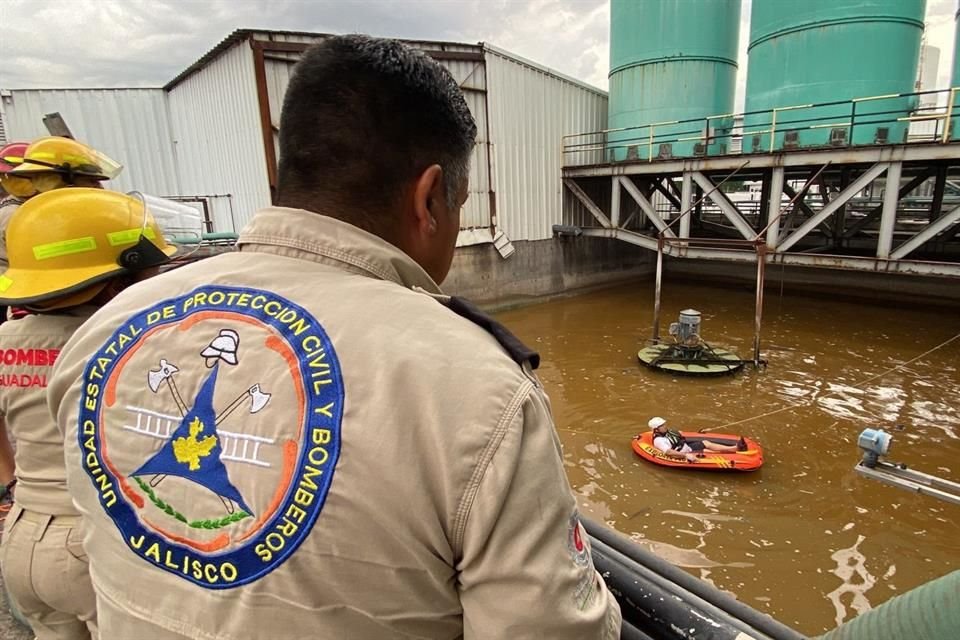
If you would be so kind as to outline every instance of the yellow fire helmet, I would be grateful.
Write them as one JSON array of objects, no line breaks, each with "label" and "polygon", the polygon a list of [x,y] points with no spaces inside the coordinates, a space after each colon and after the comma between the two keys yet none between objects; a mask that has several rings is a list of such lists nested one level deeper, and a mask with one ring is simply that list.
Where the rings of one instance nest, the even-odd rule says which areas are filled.
[{"label": "yellow fire helmet", "polygon": [[121,165],[104,154],[72,139],[53,136],[38,139],[31,143],[24,152],[22,162],[10,171],[10,175],[22,177],[30,177],[34,174],[49,173],[53,172],[65,176],[69,182],[72,178],[81,176],[101,180],[109,180],[115,178],[122,169]]},{"label": "yellow fire helmet", "polygon": [[39,194],[20,206],[11,218],[6,234],[9,267],[0,277],[0,304],[52,308],[67,306],[63,301],[79,305],[93,298],[110,278],[165,264],[177,249],[166,242],[162,230],[141,198],[103,189],[76,187]]}]

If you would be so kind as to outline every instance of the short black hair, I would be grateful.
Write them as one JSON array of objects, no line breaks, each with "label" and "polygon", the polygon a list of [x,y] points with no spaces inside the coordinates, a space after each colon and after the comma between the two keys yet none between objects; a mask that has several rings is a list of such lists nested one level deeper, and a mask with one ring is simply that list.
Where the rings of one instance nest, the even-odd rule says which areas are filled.
[{"label": "short black hair", "polygon": [[391,221],[377,219],[397,201],[404,186],[432,164],[440,164],[444,171],[448,205],[466,180],[477,128],[460,87],[448,71],[430,57],[398,41],[359,35],[333,36],[307,50],[295,68],[284,100],[279,133],[280,153],[278,184],[279,205],[313,209],[322,206],[325,212],[376,232]]}]

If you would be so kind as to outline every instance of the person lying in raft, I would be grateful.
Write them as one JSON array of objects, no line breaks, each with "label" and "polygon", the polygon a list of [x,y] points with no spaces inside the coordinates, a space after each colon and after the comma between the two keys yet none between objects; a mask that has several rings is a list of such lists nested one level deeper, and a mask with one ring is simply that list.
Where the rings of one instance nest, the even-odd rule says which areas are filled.
[{"label": "person lying in raft", "polygon": [[706,440],[694,440],[685,438],[680,432],[666,428],[666,420],[661,417],[654,417],[649,420],[648,425],[654,433],[653,445],[667,456],[693,463],[697,462],[697,455],[706,451],[724,453],[733,453],[746,449],[745,441],[741,439],[738,445],[726,445]]}]

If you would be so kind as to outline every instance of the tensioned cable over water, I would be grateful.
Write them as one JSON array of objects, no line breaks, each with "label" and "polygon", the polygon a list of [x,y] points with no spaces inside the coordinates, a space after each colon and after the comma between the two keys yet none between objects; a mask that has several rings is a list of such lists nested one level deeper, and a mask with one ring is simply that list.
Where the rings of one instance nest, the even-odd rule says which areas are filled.
[{"label": "tensioned cable over water", "polygon": [[[829,392],[823,395],[814,397],[807,400],[790,404],[784,407],[753,416],[714,427],[700,429],[699,431],[705,433],[727,428],[792,410],[811,406],[823,399],[836,394],[838,392]],[[952,337],[905,362],[901,363],[852,385],[853,388],[859,388],[875,380],[905,367],[950,344],[960,338],[960,332]],[[604,433],[557,427],[557,430],[581,435],[600,436],[618,440],[624,436]]]}]

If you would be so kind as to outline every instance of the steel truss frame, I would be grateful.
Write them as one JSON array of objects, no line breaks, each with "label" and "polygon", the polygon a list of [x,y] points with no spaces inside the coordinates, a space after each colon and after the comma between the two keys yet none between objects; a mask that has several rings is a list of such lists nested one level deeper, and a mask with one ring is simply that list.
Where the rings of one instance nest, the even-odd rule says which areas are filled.
[{"label": "steel truss frame", "polygon": [[[613,238],[673,257],[756,263],[761,255],[765,263],[862,271],[952,277],[960,275],[960,196],[945,206],[945,187],[960,191],[960,186],[950,181],[951,171],[960,175],[960,143],[931,145],[919,144],[684,159],[649,163],[626,163],[563,168],[564,197],[572,197],[591,213],[600,226],[581,228],[582,235]],[[720,189],[726,181],[748,179],[762,182],[759,213],[748,215]],[[868,186],[882,195],[882,201],[867,211],[851,212],[851,205]],[[934,180],[933,196],[907,204],[904,200],[926,180]],[[609,206],[604,209],[591,194],[605,178],[610,188]],[[705,203],[722,216],[707,221],[701,213]],[[713,240],[733,237],[739,242],[718,246]],[[809,197],[811,186],[819,185],[820,198]],[[635,210],[631,216],[622,216],[625,203]],[[652,201],[658,192],[663,197],[659,210]],[[800,190],[790,185],[804,181]],[[929,259],[933,247],[936,260]],[[669,209],[664,216],[664,201]]]}]

